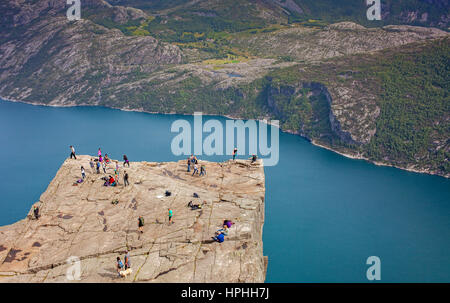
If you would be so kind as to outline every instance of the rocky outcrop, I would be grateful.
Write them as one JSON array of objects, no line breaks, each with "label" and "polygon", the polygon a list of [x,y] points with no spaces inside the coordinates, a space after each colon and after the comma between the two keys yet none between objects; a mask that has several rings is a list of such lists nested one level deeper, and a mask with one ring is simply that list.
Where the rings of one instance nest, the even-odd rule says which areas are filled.
[{"label": "rocky outcrop", "polygon": [[[264,219],[264,197],[265,191],[263,166],[261,162],[253,164],[243,160],[220,163],[200,162],[206,165],[207,176],[199,177],[186,172],[185,161],[164,163],[132,162],[130,168],[124,168],[120,164],[120,175],[126,170],[130,177],[130,186],[124,187],[122,182],[116,187],[105,187],[100,175],[89,170],[89,156],[79,156],[77,160],[66,160],[36,204],[40,206],[41,214],[39,219],[32,219],[31,212],[28,217],[12,225],[0,227],[0,282],[67,282],[66,274],[71,265],[66,262],[71,257],[79,257],[81,268],[81,282],[149,281],[154,282],[263,282],[265,278],[265,261],[262,248],[262,230]],[[123,254],[126,249],[130,250],[132,274],[125,278],[119,278],[115,268],[116,257]],[[212,237],[225,218],[235,221],[224,243],[212,242]],[[87,176],[84,182],[74,186],[74,182],[80,178],[80,165],[86,168]],[[187,205],[190,200],[204,205],[201,210],[191,210]],[[144,233],[138,233],[138,216],[143,216],[145,220]],[[167,217],[168,207],[174,210],[173,224],[169,226]],[[107,173],[112,174],[114,165],[110,164]],[[200,198],[194,198],[192,193],[197,193]],[[171,192],[170,196],[165,195],[166,190]],[[119,204],[111,204],[116,199]]]}]

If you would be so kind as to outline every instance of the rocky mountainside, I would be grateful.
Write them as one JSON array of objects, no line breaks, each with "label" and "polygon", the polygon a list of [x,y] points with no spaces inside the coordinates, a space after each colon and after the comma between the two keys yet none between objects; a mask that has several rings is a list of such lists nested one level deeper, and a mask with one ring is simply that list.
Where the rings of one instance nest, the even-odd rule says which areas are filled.
[{"label": "rocky mountainside", "polygon": [[[315,143],[351,156],[408,169],[450,176],[448,132],[449,127],[448,64],[449,33],[441,29],[406,25],[410,24],[435,25],[446,30],[445,15],[448,1],[418,1],[422,5],[415,6],[408,1],[394,2],[386,0],[384,9],[391,17],[380,23],[356,22],[348,1],[337,1],[347,9],[347,14],[328,1],[303,1],[235,0],[226,2],[213,0],[184,1],[96,0],[82,1],[82,20],[69,22],[65,16],[67,7],[63,1],[39,0],[29,2],[22,0],[10,0],[1,2],[0,59],[0,96],[7,99],[56,106],[79,105],[97,105],[150,112],[191,114],[195,111],[244,118],[260,118],[279,119],[283,130],[303,135]],[[427,22],[401,21],[400,16],[408,11],[427,13]]]},{"label": "rocky mountainside", "polygon": [[[135,281],[168,282],[264,282],[267,259],[263,258],[262,239],[262,229],[264,221],[264,198],[265,194],[264,169],[260,162],[250,165],[249,161],[240,160],[221,163],[201,162],[206,165],[207,177],[190,176],[186,171],[185,161],[164,163],[133,162],[125,169],[129,175],[130,186],[124,187],[121,181],[117,187],[105,187],[100,175],[87,170],[85,182],[73,186],[80,177],[80,166],[89,167],[89,156],[78,156],[76,160],[66,160],[36,205],[42,210],[38,220],[34,219],[32,210],[28,217],[14,224],[0,227],[0,282],[68,282],[66,274],[71,267],[69,257],[76,257],[80,262],[80,282],[131,282]],[[130,253],[132,274],[120,279],[116,270],[116,259],[119,254],[122,260],[127,249]],[[216,230],[220,229],[224,218],[235,222],[222,244],[211,240]],[[144,216],[143,234],[138,231],[138,216]],[[202,209],[192,210],[187,205],[191,200],[196,204],[203,204]],[[173,210],[173,224],[168,224],[168,207]],[[166,189],[171,192],[171,196],[165,196]],[[107,173],[113,174],[113,168],[108,168]],[[193,193],[197,193],[200,198],[193,198]]]}]

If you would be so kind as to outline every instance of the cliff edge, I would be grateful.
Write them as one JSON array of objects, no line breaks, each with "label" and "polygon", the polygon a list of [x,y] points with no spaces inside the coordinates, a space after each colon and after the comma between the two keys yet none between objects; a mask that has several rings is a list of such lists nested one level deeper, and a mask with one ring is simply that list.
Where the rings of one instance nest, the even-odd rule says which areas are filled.
[{"label": "cliff edge", "polygon": [[[120,165],[119,185],[115,187],[103,186],[102,176],[114,175],[115,163],[110,164],[106,174],[92,172],[89,165],[90,156],[77,156],[77,160],[67,159],[36,204],[40,207],[40,219],[34,219],[31,212],[26,218],[14,224],[0,227],[0,282],[68,282],[67,273],[74,265],[68,263],[68,257],[80,258],[80,282],[119,282],[123,281],[176,282],[264,282],[266,262],[262,247],[262,229],[264,221],[264,206],[265,184],[262,161],[252,164],[248,161],[240,160],[218,163],[199,161],[206,166],[207,175],[200,177],[187,173],[185,161],[157,163],[145,162],[132,162],[129,168]],[[128,248],[130,256],[132,273],[125,278],[119,278],[116,269],[116,257],[123,257]],[[211,240],[216,230],[220,229],[225,218],[235,222],[224,242],[220,243]],[[143,234],[138,231],[138,216],[142,216],[146,219]],[[86,168],[86,180],[74,186],[80,177],[80,166]],[[187,206],[190,200],[197,204],[204,203],[202,209],[193,210]],[[173,224],[168,224],[168,207],[174,211]],[[124,170],[128,172],[130,186],[124,186],[123,181]],[[171,192],[170,196],[165,195],[166,190]],[[193,198],[195,192],[200,198]]]}]

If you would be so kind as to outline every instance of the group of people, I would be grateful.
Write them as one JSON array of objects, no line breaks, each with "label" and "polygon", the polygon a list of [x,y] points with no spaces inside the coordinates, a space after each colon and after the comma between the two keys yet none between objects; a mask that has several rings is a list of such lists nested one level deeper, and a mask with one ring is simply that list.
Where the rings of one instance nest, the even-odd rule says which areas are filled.
[{"label": "group of people", "polygon": [[[102,155],[101,147],[98,150],[98,159],[91,158],[89,163],[92,171],[94,173],[100,174],[100,168],[103,168],[103,173],[107,174],[107,167],[112,161],[108,156],[108,154]],[[102,178],[105,181],[104,186],[114,186],[119,185],[119,162],[115,161],[116,165],[114,171],[114,176],[110,175]],[[128,174],[125,170],[123,175],[124,182],[124,186],[129,185],[129,178]],[[83,166],[81,166],[81,174],[82,178],[77,182],[80,183],[86,178],[86,172]],[[127,156],[123,154],[123,167],[127,166],[130,167],[130,163]],[[71,144],[70,148],[71,152],[70,157],[76,159],[75,149]]]},{"label": "group of people", "polygon": [[220,243],[224,242],[225,238],[225,236],[228,236],[229,230],[230,227],[231,229],[231,226],[235,224],[235,223],[230,220],[224,220],[223,225],[223,227],[215,232],[215,237],[214,235],[213,240],[218,242]]},{"label": "group of people", "polygon": [[127,269],[131,268],[131,265],[129,251],[127,250],[124,257],[124,260],[123,263],[119,255],[117,258],[117,270],[119,277],[121,276],[120,272]]},{"label": "group of people", "polygon": [[191,166],[193,167],[193,171],[192,176],[193,176],[196,174],[200,175],[198,176],[202,176],[206,175],[206,168],[204,164],[203,163],[200,167],[200,174],[199,172],[198,165],[198,161],[197,157],[191,154],[191,155],[187,160],[187,172],[190,172],[191,170]]}]

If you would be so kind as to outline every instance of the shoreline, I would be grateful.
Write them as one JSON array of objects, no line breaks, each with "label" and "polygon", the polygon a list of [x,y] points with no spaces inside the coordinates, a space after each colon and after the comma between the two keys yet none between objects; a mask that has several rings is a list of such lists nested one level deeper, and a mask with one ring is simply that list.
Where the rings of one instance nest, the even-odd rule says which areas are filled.
[{"label": "shoreline", "polygon": [[[279,126],[272,123],[271,120],[266,120],[254,119],[269,125],[278,127],[281,132],[287,133],[299,136],[309,141],[313,145],[318,147],[323,148],[338,154],[347,158],[355,160],[363,160],[378,166],[392,167],[398,169],[410,172],[421,174],[425,174],[442,177],[446,179],[450,179],[450,176],[443,175],[433,172],[426,170],[421,170],[410,168],[397,166],[395,165],[372,160],[361,156],[357,156],[339,151],[332,148],[319,143],[314,140],[300,134],[300,133],[290,130],[282,130]],[[18,100],[9,99],[2,96],[0,96],[0,99],[9,102],[28,104],[36,106],[57,107],[65,108],[72,107],[86,106],[93,107],[102,107],[129,112],[135,112],[151,114],[172,115],[192,116],[195,114],[176,113],[172,112],[168,113],[155,112],[147,111],[140,109],[122,108],[98,105],[86,104],[62,105],[55,105],[47,104],[36,102],[26,102]],[[210,114],[201,113],[205,116],[213,116],[224,117],[229,119],[238,120],[242,119],[242,118],[230,115]]]}]

